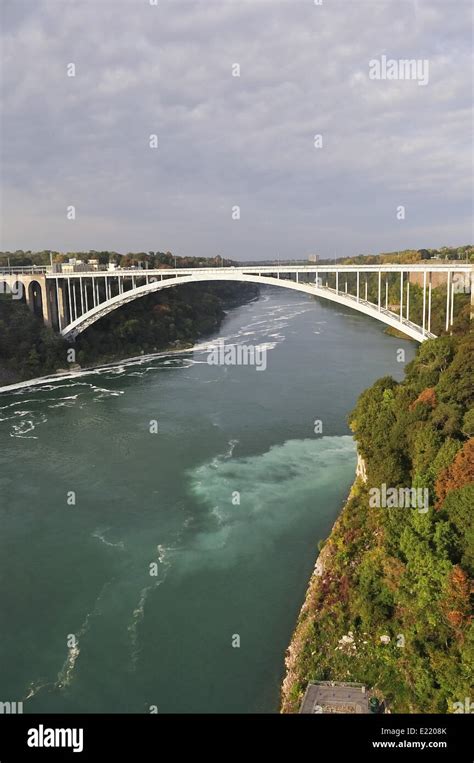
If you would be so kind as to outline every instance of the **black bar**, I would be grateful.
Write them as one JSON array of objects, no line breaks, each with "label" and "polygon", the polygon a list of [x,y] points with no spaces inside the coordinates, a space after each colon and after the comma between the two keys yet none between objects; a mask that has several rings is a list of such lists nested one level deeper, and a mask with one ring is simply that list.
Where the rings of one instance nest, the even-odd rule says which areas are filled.
[{"label": "black bar", "polygon": [[[310,752],[312,761],[325,759],[330,763],[336,763],[342,753],[348,762],[366,758],[383,760],[387,757],[403,760],[408,755],[423,761],[444,759],[461,763],[472,763],[472,715],[393,715],[389,714],[349,715],[330,714],[318,715],[172,715],[163,714],[123,715],[53,715],[0,715],[0,763],[15,763],[22,761],[86,761],[157,760],[165,756],[172,759],[180,757],[188,748],[194,757],[198,756],[226,758],[242,752],[242,760],[247,761],[256,751],[256,744],[261,743],[267,752],[275,745],[293,761]],[[28,739],[46,744],[50,741],[70,743],[79,749],[75,753],[72,747],[28,747]],[[64,735],[55,735],[58,729],[64,729]]]}]

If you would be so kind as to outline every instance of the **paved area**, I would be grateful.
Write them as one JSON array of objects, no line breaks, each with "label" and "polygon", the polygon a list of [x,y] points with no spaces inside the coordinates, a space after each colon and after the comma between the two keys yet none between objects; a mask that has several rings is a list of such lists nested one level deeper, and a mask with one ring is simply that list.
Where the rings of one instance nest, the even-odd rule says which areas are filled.
[{"label": "paved area", "polygon": [[308,685],[299,713],[311,714],[315,713],[318,714],[337,713],[362,714],[369,713],[368,696],[365,687],[360,684],[347,684],[336,682],[315,682]]}]

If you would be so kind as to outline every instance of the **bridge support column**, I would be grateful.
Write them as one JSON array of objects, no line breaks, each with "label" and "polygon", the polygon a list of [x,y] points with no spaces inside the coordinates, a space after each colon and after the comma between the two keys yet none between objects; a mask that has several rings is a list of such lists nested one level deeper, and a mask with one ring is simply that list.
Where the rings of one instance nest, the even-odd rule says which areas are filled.
[{"label": "bridge support column", "polygon": [[29,285],[30,285],[28,281],[23,283],[23,287],[25,296],[26,303],[29,309],[33,314],[34,312],[34,302],[31,296]]},{"label": "bridge support column", "polygon": [[408,277],[407,282],[407,296],[406,315],[406,319],[409,320],[409,316],[410,296],[410,281]]},{"label": "bridge support column", "polygon": [[454,317],[454,296],[455,292],[454,290],[455,284],[454,279],[452,279],[451,288],[451,297],[450,318],[450,323],[451,327],[453,325]]},{"label": "bridge support column", "polygon": [[425,331],[426,321],[426,269],[423,273],[423,305],[422,310],[423,308],[422,325],[422,332],[423,336],[425,336],[426,330]]},{"label": "bridge support column", "polygon": [[356,292],[356,299],[358,303],[359,301],[359,279],[360,275],[358,270],[356,276],[357,281]]},{"label": "bridge support column", "polygon": [[68,278],[67,281],[68,304],[68,319],[69,317],[68,323],[72,322],[73,319],[72,314],[72,306],[71,285],[71,279]]},{"label": "bridge support column", "polygon": [[59,285],[59,279],[58,276],[55,280],[56,302],[56,318],[60,333],[67,324],[66,309],[66,303],[64,291],[64,284]]},{"label": "bridge support column", "polygon": [[402,321],[403,317],[403,271],[401,271],[400,286],[400,322]]},{"label": "bridge support column", "polygon": [[336,273],[336,292],[338,295],[339,291],[338,276],[339,275],[337,270]]},{"label": "bridge support column", "polygon": [[431,331],[431,308],[432,288],[432,284],[431,271],[429,274],[428,299],[428,319],[427,324],[428,322],[427,328],[429,334]]},{"label": "bridge support column", "polygon": [[474,268],[473,268],[470,273],[470,280],[469,278],[470,286],[470,306],[471,304],[470,313],[470,319],[472,320],[474,317]]},{"label": "bridge support column", "polygon": [[74,319],[75,320],[77,320],[77,311],[76,290],[76,280],[73,280],[72,283],[73,299]]},{"label": "bridge support column", "polygon": [[386,279],[385,284],[385,309],[388,310],[388,279]]},{"label": "bridge support column", "polygon": [[46,326],[50,328],[54,328],[55,314],[55,293],[53,285],[45,279],[44,284],[44,290],[43,311],[43,318]]},{"label": "bridge support column", "polygon": [[448,271],[447,280],[447,290],[446,313],[446,320],[445,329],[447,332],[449,327],[450,307],[450,301],[451,279],[451,273],[452,272]]},{"label": "bridge support column", "polygon": [[381,308],[381,271],[379,271],[378,276],[378,309],[380,312]]}]

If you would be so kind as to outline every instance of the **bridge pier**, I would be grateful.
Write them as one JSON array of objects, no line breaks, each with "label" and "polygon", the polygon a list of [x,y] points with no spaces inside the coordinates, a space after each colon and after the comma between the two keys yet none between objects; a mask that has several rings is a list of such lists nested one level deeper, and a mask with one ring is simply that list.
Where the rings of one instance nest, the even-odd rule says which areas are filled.
[{"label": "bridge pier", "polygon": [[51,297],[51,291],[44,275],[42,274],[36,274],[28,275],[18,274],[13,276],[6,276],[10,283],[10,287],[14,287],[14,282],[21,285],[26,303],[31,312],[42,318],[44,324],[49,327],[53,327]]},{"label": "bridge pier", "polygon": [[54,326],[61,332],[63,328],[67,325],[66,302],[64,291],[64,284],[60,284],[59,278],[56,278],[54,284],[54,290],[52,289],[52,294],[53,316]]}]

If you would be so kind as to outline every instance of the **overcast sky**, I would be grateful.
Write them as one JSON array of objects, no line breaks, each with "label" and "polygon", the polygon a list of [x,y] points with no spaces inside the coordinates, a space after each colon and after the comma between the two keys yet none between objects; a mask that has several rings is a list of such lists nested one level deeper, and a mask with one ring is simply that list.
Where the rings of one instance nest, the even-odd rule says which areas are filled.
[{"label": "overcast sky", "polygon": [[[147,0],[2,0],[1,73],[3,115],[0,136],[3,184],[0,249],[167,251],[180,255],[221,256],[242,259],[302,257],[315,252],[324,257],[470,243],[472,184],[471,114],[472,16],[470,0],[325,0],[319,6],[312,0],[158,0],[157,8]],[[369,60],[387,58],[429,60],[429,82],[423,86],[415,80],[370,80]],[[76,220],[65,217],[69,204],[76,208]],[[158,149],[149,148],[151,134],[158,135]],[[69,63],[75,63],[76,77],[66,76]],[[232,207],[240,206],[240,220],[232,220]],[[322,134],[322,148],[314,147],[314,135]],[[398,206],[405,206],[405,219],[396,219]],[[231,76],[234,63],[240,64],[240,77]]]}]

